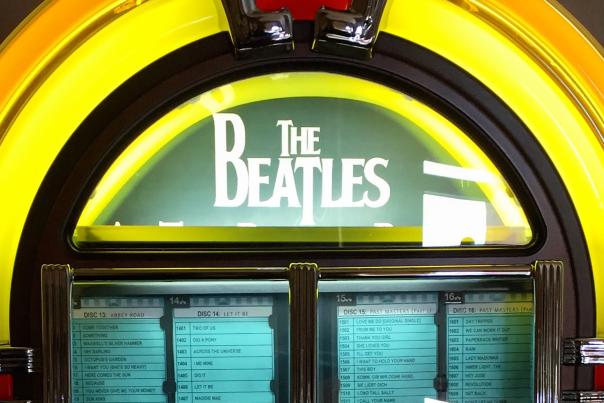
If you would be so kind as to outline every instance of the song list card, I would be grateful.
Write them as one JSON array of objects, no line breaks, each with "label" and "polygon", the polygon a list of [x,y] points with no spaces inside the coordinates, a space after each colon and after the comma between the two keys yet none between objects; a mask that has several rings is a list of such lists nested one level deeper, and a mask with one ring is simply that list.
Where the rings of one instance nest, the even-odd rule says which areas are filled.
[{"label": "song list card", "polygon": [[72,325],[72,399],[73,403],[102,402],[113,403],[148,402],[153,403],[166,402],[167,398],[162,389],[166,371],[165,365],[165,335],[160,326],[160,319],[163,314],[163,300],[159,298],[82,298],[81,308],[73,310]]},{"label": "song list card", "polygon": [[452,304],[447,306],[447,325],[448,381],[448,403],[532,403],[532,355],[533,332],[532,328],[533,314],[532,295],[523,293],[467,293],[463,304]]},{"label": "song list card", "polygon": [[340,403],[423,403],[425,398],[436,398],[436,392],[433,386],[437,371],[437,334],[434,316],[437,310],[437,302],[438,298],[436,293],[408,293],[404,294],[353,294],[349,297],[338,296],[338,301],[353,301],[337,307],[338,366],[340,385]]},{"label": "song list card", "polygon": [[209,402],[234,403],[248,402],[261,403],[274,403],[275,397],[270,385],[274,377],[274,331],[270,325],[270,319],[273,309],[272,297],[200,297],[191,299],[191,307],[174,309],[174,327],[176,360],[177,402]]}]

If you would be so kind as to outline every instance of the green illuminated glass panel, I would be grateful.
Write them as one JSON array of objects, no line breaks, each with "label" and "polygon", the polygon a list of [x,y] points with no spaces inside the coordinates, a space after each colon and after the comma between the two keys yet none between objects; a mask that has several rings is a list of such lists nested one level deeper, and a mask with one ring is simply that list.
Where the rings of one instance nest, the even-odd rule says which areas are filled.
[{"label": "green illuminated glass panel", "polygon": [[82,213],[73,240],[82,246],[98,243],[174,242],[197,243],[289,243],[418,245],[426,247],[451,247],[466,245],[526,245],[532,240],[532,232],[518,200],[489,158],[466,134],[437,112],[418,101],[392,89],[361,79],[326,73],[289,73],[256,77],[232,83],[192,98],[151,124],[114,163],[97,186]]}]

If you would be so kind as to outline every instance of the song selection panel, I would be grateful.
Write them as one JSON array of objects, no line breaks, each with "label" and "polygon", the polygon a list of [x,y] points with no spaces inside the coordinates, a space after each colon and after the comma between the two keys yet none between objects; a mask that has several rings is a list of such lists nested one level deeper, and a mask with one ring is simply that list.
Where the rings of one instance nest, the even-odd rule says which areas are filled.
[{"label": "song selection panel", "polygon": [[533,401],[532,392],[533,310],[532,294],[520,293],[466,293],[464,303],[447,305],[448,395],[449,403],[527,403]]},{"label": "song selection panel", "polygon": [[272,297],[204,297],[191,299],[191,308],[174,309],[174,325],[176,360],[176,374],[178,387],[177,402],[207,402],[238,403],[242,402],[273,403],[276,398],[270,386],[275,375],[274,332],[270,324],[273,307]]},{"label": "song selection panel", "polygon": [[[450,304],[439,292],[353,293],[336,295],[336,326],[337,366],[340,403],[423,403],[425,398],[444,399],[450,403],[493,403],[532,402],[533,366],[533,302],[531,293],[489,292],[456,293]],[[274,309],[272,296],[228,296],[186,296],[184,307],[168,303],[168,297],[82,297],[72,312],[72,402],[77,403],[182,402],[275,403],[275,390],[280,380],[276,371]]]},{"label": "song selection panel", "polygon": [[352,304],[348,303],[337,308],[337,323],[338,367],[340,386],[340,403],[423,403],[426,396],[435,398],[434,381],[437,374],[437,334],[434,316],[437,310],[438,293],[408,293],[406,294],[357,294],[349,297],[339,296],[340,300],[355,299]]},{"label": "song selection panel", "polygon": [[74,309],[72,319],[72,401],[76,403],[97,402],[119,403],[126,402],[168,402],[163,389],[166,371],[165,348],[165,336],[160,324],[160,320],[164,313],[163,298],[82,298],[80,309]]}]

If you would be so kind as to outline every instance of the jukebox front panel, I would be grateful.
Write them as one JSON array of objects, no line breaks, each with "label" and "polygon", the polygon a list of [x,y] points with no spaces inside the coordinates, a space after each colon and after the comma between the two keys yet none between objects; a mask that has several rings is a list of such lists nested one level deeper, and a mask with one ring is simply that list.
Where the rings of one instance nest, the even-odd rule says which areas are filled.
[{"label": "jukebox front panel", "polygon": [[[133,269],[71,269],[66,266],[45,266],[43,272],[44,338],[51,349],[45,350],[45,373],[50,382],[46,390],[51,401],[127,403],[132,402],[291,402],[302,390],[310,401],[350,403],[424,403],[430,399],[452,403],[544,403],[559,390],[562,265],[558,262],[536,262],[534,266],[416,267],[365,268],[366,278],[357,277],[359,268],[333,267],[319,268],[313,264],[294,264],[288,269]],[[171,275],[204,276],[223,276],[227,273],[241,280],[150,280]],[[309,281],[298,267],[302,266],[320,280]],[[243,279],[247,276],[268,276],[274,280]]]},{"label": "jukebox front panel", "polygon": [[[478,287],[470,282],[457,283],[444,292],[445,282],[423,284],[420,288],[431,291],[406,291],[418,288],[413,281],[328,283],[321,299],[321,359],[324,379],[337,385],[335,398],[342,403],[423,402],[425,398],[443,398],[452,403],[532,402],[533,389],[532,373],[533,367],[534,311],[530,284],[517,282]],[[125,295],[130,287],[116,283],[108,288],[84,286],[81,290],[75,283],[71,325],[72,401],[76,402],[241,402],[244,397],[257,402],[276,402],[287,378],[287,340],[287,294],[158,294],[138,295],[145,287],[137,286],[132,295]]]}]

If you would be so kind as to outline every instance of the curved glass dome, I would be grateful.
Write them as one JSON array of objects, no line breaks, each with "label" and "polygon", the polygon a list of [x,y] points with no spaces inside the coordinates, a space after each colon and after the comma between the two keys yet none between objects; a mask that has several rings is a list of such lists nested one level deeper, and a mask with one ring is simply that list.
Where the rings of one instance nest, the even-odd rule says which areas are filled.
[{"label": "curved glass dome", "polygon": [[165,114],[141,133],[113,163],[91,195],[79,219],[74,235],[75,243],[82,246],[104,243],[183,243],[324,244],[328,245],[377,244],[404,246],[444,247],[494,245],[526,245],[532,240],[532,232],[525,214],[516,197],[496,167],[479,147],[462,131],[438,112],[405,94],[373,82],[341,75],[315,72],[297,72],[260,76],[231,83],[196,96]]}]

